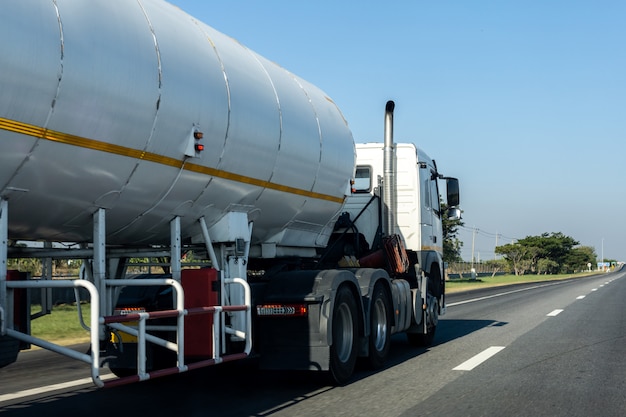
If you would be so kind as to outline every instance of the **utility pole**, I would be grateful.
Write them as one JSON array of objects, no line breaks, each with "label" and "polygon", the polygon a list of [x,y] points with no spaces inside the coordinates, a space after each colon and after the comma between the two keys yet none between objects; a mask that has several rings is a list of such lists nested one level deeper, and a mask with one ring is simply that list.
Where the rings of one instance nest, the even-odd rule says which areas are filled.
[{"label": "utility pole", "polygon": [[601,245],[601,259],[602,269],[604,273],[604,257],[603,253],[604,249],[603,250],[604,244],[604,238],[602,238]]},{"label": "utility pole", "polygon": [[494,257],[494,262],[497,258],[497,254],[495,250],[498,246],[498,234],[496,230],[495,240]]},{"label": "utility pole", "polygon": [[474,253],[475,237],[477,229],[474,225],[472,239],[472,245],[471,264],[471,268],[475,267],[474,266]]}]

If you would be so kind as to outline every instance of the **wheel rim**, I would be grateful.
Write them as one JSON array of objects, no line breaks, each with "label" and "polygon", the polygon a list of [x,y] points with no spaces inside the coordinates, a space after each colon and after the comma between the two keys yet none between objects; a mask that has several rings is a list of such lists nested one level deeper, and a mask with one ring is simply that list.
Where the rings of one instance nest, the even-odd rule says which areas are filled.
[{"label": "wheel rim", "polygon": [[336,352],[338,357],[341,362],[347,362],[351,355],[354,336],[352,326],[352,314],[349,307],[344,302],[338,307],[337,316],[337,321],[336,323],[339,327],[336,332],[336,339],[334,342],[336,346]]},{"label": "wheel rim", "polygon": [[428,297],[428,302],[427,306],[428,306],[427,324],[429,328],[434,327],[438,324],[438,299],[433,296],[429,294]]},{"label": "wheel rim", "polygon": [[385,304],[382,299],[378,298],[373,307],[373,313],[372,319],[374,320],[373,327],[373,333],[372,335],[374,343],[374,346],[377,351],[382,351],[385,346],[387,338],[387,331],[386,308]]}]

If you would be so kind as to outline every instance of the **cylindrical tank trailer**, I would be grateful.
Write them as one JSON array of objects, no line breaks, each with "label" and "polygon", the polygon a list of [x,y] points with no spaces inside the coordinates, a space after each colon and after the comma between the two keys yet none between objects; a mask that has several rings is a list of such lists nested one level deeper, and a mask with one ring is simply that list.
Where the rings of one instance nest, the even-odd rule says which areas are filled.
[{"label": "cylindrical tank trailer", "polygon": [[183,239],[193,235],[198,218],[204,216],[209,226],[229,211],[246,212],[254,224],[252,241],[312,247],[325,245],[331,222],[341,208],[356,163],[353,137],[338,107],[321,90],[169,4],[159,0],[92,0],[88,2],[26,0],[4,3],[0,21],[0,197],[10,201],[9,239],[66,241],[91,241],[93,213],[99,208],[107,209],[107,242],[115,244],[167,242],[170,236],[169,220],[180,215]]}]

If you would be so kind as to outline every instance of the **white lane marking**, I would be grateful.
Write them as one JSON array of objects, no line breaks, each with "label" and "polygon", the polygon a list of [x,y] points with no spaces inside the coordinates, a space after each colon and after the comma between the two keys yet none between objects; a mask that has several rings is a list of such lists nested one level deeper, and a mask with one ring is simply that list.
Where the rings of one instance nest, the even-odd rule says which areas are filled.
[{"label": "white lane marking", "polygon": [[554,310],[548,314],[546,315],[552,317],[556,316],[565,310],[562,309],[556,309]]},{"label": "white lane marking", "polygon": [[580,295],[582,296],[578,296],[576,299],[578,300],[586,298],[585,297],[585,295]]},{"label": "white lane marking", "polygon": [[484,300],[497,297],[515,293],[520,292],[532,290],[534,289],[563,284],[568,281],[561,281],[553,283],[538,285],[530,287],[499,293],[493,295],[475,298],[453,303],[446,303],[446,307],[450,307]]},{"label": "white lane marking", "polygon": [[597,291],[597,288],[595,288],[590,291],[594,292],[592,291]]},{"label": "white lane marking", "polygon": [[[553,282],[546,284],[542,284],[526,288],[519,289],[496,294],[490,296],[486,296],[467,300],[453,303],[446,303],[446,307],[450,307],[484,300],[514,293],[531,290],[539,288],[562,284],[565,283],[570,282],[570,280],[561,281]],[[612,281],[606,281],[607,284]]]},{"label": "white lane marking", "polygon": [[462,370],[469,371],[473,369],[505,348],[504,346],[494,346],[490,347],[454,368],[452,370]]},{"label": "white lane marking", "polygon": [[[77,380],[34,388],[17,392],[0,395],[0,405],[6,401],[13,400],[35,395],[42,394],[57,390],[62,390],[82,385],[91,384],[95,387],[92,378],[84,378]],[[101,376],[102,381],[114,378],[116,377],[112,375],[105,375]]]}]

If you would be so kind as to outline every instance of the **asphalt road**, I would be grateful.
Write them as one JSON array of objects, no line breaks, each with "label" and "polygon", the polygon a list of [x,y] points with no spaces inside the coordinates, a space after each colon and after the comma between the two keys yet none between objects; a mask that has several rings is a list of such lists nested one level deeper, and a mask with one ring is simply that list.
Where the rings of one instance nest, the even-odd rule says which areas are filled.
[{"label": "asphalt road", "polygon": [[[622,271],[609,274],[554,283],[536,284],[449,295],[447,313],[440,322],[434,346],[428,349],[412,349],[401,335],[394,336],[391,358],[386,368],[375,373],[360,369],[351,383],[341,387],[329,386],[319,374],[256,372],[250,364],[233,363],[117,388],[95,390],[88,380],[88,366],[44,351],[23,352],[16,364],[0,369],[0,416],[30,416],[38,414],[108,416],[114,415],[187,416],[452,416],[626,416],[626,280]],[[78,385],[49,390],[54,384],[78,380]]]}]

